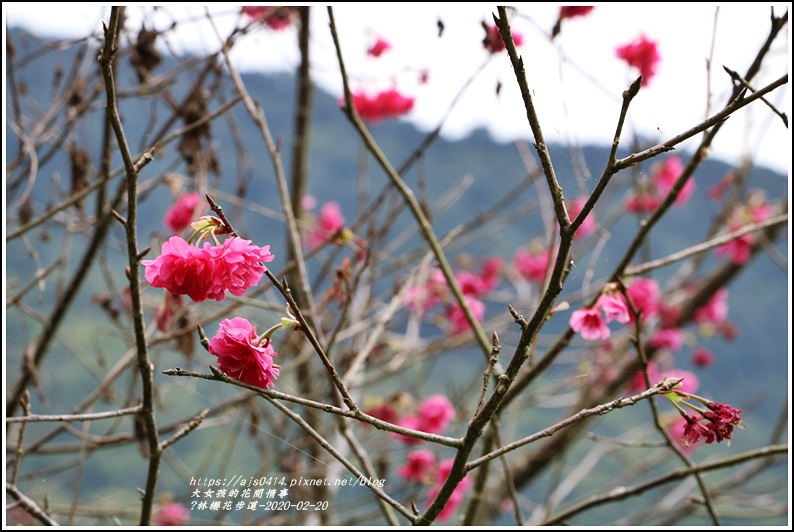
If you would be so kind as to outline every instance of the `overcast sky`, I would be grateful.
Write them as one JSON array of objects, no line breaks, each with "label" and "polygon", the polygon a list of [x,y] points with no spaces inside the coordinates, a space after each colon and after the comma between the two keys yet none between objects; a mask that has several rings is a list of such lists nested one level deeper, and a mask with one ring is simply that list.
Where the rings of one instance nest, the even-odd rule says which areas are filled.
[{"label": "overcast sky", "polygon": [[[658,143],[686,130],[706,116],[707,80],[711,79],[712,113],[724,104],[732,85],[722,66],[744,73],[769,32],[770,5],[743,3],[722,6],[715,18],[715,5],[646,3],[600,4],[587,17],[567,20],[554,43],[547,36],[556,19],[559,4],[519,3],[511,17],[511,27],[525,38],[520,50],[547,140],[609,143],[614,132],[622,92],[638,74],[615,56],[615,48],[643,34],[659,42],[661,61],[658,72],[631,105],[629,133],[638,131]],[[457,93],[483,64],[488,63],[466,90],[446,122],[442,134],[448,138],[460,138],[478,127],[486,127],[500,142],[531,136],[506,52],[491,57],[482,47],[482,21],[490,22],[496,5],[475,3],[389,4],[360,3],[335,5],[334,10],[347,66],[355,87],[371,89],[395,87],[417,100],[409,119],[425,131],[436,127]],[[755,104],[730,119],[716,139],[713,154],[735,165],[746,155],[753,156],[757,162],[787,173],[791,162],[791,135],[780,119],[762,104]],[[97,4],[40,4],[3,3],[4,27],[19,25],[45,36],[76,37],[98,32],[108,10]],[[298,58],[294,29],[274,31],[263,28],[243,38],[234,48],[234,59],[242,68],[267,71],[294,71]],[[324,5],[312,10],[312,74],[317,83],[334,95],[341,95],[341,83]],[[215,52],[220,44],[207,23],[182,23],[180,32],[167,37],[170,47],[180,52]],[[145,16],[148,25],[161,28],[204,12],[201,7],[172,4],[156,12],[150,7],[128,8],[129,27],[138,27]],[[787,27],[772,47],[770,59],[752,85],[760,87],[790,72],[790,33]],[[241,22],[238,8],[217,3],[209,8],[223,36]],[[392,43],[393,49],[377,59],[366,56],[366,48],[380,35]],[[768,98],[790,117],[791,94],[788,84]],[[706,60],[710,55],[713,41],[712,72],[706,72]],[[789,3],[775,6],[775,14],[783,14]],[[420,71],[428,71],[427,83],[419,84]],[[444,32],[439,38],[438,19],[444,23]]]}]

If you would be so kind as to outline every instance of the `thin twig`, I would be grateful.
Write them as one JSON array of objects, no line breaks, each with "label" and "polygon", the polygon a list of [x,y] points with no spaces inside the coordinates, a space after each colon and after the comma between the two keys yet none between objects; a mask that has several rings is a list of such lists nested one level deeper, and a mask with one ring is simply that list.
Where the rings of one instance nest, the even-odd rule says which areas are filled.
[{"label": "thin twig", "polygon": [[469,471],[480,466],[484,463],[525,445],[550,436],[568,426],[593,416],[602,415],[614,410],[634,405],[655,395],[667,392],[681,380],[671,383],[660,383],[638,394],[622,398],[591,408],[584,409],[573,415],[540,431],[502,447],[467,463],[465,469]]},{"label": "thin twig", "polygon": [[[723,65],[723,68],[735,82],[739,83],[752,92],[756,92],[750,84],[737,72]],[[788,128],[788,119],[786,114],[780,111],[771,103],[766,99],[762,97],[761,101],[765,103],[773,112],[781,118],[785,126]]]},{"label": "thin twig", "polygon": [[205,374],[193,372],[179,368],[164,369],[163,374],[171,376],[184,376],[228,383],[254,392],[263,397],[287,401],[306,407],[321,410],[328,413],[353,419],[370,424],[378,429],[395,433],[454,448],[460,446],[462,442],[458,439],[410,429],[384,421],[376,417],[367,414],[359,410],[353,411],[329,404],[315,401],[273,390],[265,390],[233,379],[217,368],[210,366],[213,374]]},{"label": "thin twig", "polygon": [[41,415],[33,414],[29,415],[5,418],[5,422],[10,423],[45,422],[61,422],[90,421],[118,417],[135,414],[139,412],[143,409],[143,405],[136,405],[138,406],[113,411],[84,414]]},{"label": "thin twig", "polygon": [[24,510],[37,519],[44,525],[53,526],[59,526],[59,524],[47,513],[39,507],[37,503],[22,493],[13,485],[6,483],[6,493],[16,500]]},{"label": "thin twig", "polygon": [[113,58],[117,51],[116,44],[123,13],[123,7],[112,7],[109,26],[105,28],[105,41],[99,56],[99,61],[105,83],[107,101],[106,112],[112,125],[126,170],[127,198],[127,221],[125,225],[129,263],[129,283],[138,367],[141,377],[143,400],[143,417],[145,421],[149,454],[149,465],[145,490],[142,500],[140,523],[143,527],[150,523],[162,450],[160,446],[154,409],[154,396],[153,367],[148,357],[148,351],[141,299],[140,272],[140,258],[137,243],[137,210],[138,174],[128,146],[116,105],[116,89],[113,68]]},{"label": "thin twig", "polygon": [[547,519],[542,525],[545,526],[558,524],[573,516],[591,508],[612,502],[620,501],[666,484],[683,479],[695,473],[702,473],[729,467],[752,460],[761,459],[780,454],[788,454],[788,444],[778,444],[757,449],[734,456],[697,465],[691,468],[680,468],[661,476],[630,487],[618,487],[604,494],[594,496],[571,507],[566,510]]},{"label": "thin twig", "polygon": [[784,213],[758,223],[745,226],[740,229],[687,248],[662,258],[640,264],[634,267],[627,268],[625,271],[625,276],[631,276],[640,275],[652,270],[657,269],[704,252],[734,240],[747,234],[786,223],[788,220],[788,214]]}]

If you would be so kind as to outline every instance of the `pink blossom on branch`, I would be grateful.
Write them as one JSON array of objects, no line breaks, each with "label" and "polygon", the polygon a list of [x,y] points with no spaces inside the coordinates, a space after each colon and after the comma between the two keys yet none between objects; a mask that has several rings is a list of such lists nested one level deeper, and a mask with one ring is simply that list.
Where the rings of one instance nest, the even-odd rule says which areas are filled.
[{"label": "pink blossom on branch", "polygon": [[207,241],[202,249],[192,246],[179,236],[173,236],[163,244],[161,254],[154,260],[145,260],[141,262],[145,269],[145,277],[152,287],[164,288],[174,295],[188,295],[195,303],[211,299],[218,301],[225,299],[227,290],[234,295],[242,295],[252,286],[257,285],[266,269],[262,262],[271,262],[274,257],[269,251],[269,246],[260,247],[251,245],[251,241],[234,237],[227,239],[221,246],[213,246]]},{"label": "pink blossom on branch", "polygon": [[259,338],[255,329],[246,319],[239,317],[220,321],[218,334],[209,341],[209,352],[218,357],[219,368],[230,377],[250,385],[265,389],[275,386],[273,381],[280,375],[280,367],[273,363],[273,359],[277,354],[270,345],[269,339]]},{"label": "pink blossom on branch", "polygon": [[629,323],[630,319],[629,311],[625,301],[622,297],[614,294],[604,294],[599,297],[596,306],[604,312],[605,318],[607,323],[614,320],[622,324]]},{"label": "pink blossom on branch", "polygon": [[[658,195],[662,197],[666,197],[684,170],[684,166],[680,158],[676,156],[672,156],[667,158],[661,165],[655,165],[652,179],[657,189]],[[689,200],[696,187],[695,181],[690,177],[681,189],[674,203],[679,206],[686,204]]]},{"label": "pink blossom on branch", "polygon": [[[504,51],[506,47],[498,28],[496,25],[487,25],[483,24],[486,34],[482,42],[484,47],[489,53],[494,54]],[[523,35],[512,30],[513,41],[516,47],[523,45]]]},{"label": "pink blossom on branch", "polygon": [[617,57],[626,61],[629,65],[638,69],[643,78],[642,82],[642,86],[647,86],[652,78],[656,73],[657,68],[661,58],[658,51],[658,45],[656,41],[649,39],[644,35],[640,35],[637,39],[616,49],[616,53]]},{"label": "pink blossom on branch", "polygon": [[693,350],[692,355],[692,362],[694,366],[701,367],[708,367],[712,366],[715,362],[715,357],[711,352],[704,348],[700,347]]},{"label": "pink blossom on branch", "polygon": [[564,19],[585,16],[589,14],[593,10],[595,6],[561,6],[560,9],[559,18]]},{"label": "pink blossom on branch", "polygon": [[[454,304],[447,309],[446,316],[450,324],[452,334],[459,334],[470,330],[471,327],[460,304]],[[485,304],[481,301],[468,296],[464,296],[476,320],[481,323],[485,313]]]},{"label": "pink blossom on branch", "polygon": [[206,210],[206,206],[198,211],[197,208],[202,201],[202,196],[197,192],[193,192],[182,196],[178,198],[174,205],[167,210],[163,220],[164,225],[176,235],[189,226],[194,219],[202,215]]},{"label": "pink blossom on branch", "polygon": [[544,283],[545,278],[550,262],[556,254],[556,250],[550,254],[548,250],[542,250],[536,253],[524,248],[519,248],[515,253],[513,259],[513,266],[518,273],[525,279],[540,284]]},{"label": "pink blossom on branch", "polygon": [[726,321],[728,313],[728,307],[727,302],[728,292],[726,288],[721,288],[714,293],[707,303],[696,310],[694,314],[694,318],[695,322],[701,325],[713,325],[717,326]]},{"label": "pink blossom on branch", "polygon": [[281,30],[290,26],[297,14],[297,7],[289,6],[243,6],[242,12],[253,19],[261,19],[261,21],[273,30]]},{"label": "pink blossom on branch", "polygon": [[407,462],[401,468],[397,470],[397,475],[405,479],[420,482],[424,482],[432,479],[435,473],[436,458],[432,451],[423,449],[407,452]]},{"label": "pink blossom on branch", "polygon": [[364,92],[358,92],[351,95],[354,108],[358,114],[363,120],[375,123],[387,119],[392,119],[397,118],[410,112],[413,108],[415,100],[413,97],[404,96],[395,89],[391,89],[381,92],[372,97]]},{"label": "pink blossom on branch", "polygon": [[315,227],[307,238],[308,243],[311,248],[315,248],[330,240],[344,228],[346,221],[341,211],[340,205],[335,202],[329,202],[324,204],[321,210]]},{"label": "pink blossom on branch", "polygon": [[455,416],[455,412],[454,407],[450,400],[443,394],[434,394],[423,401],[418,408],[419,424],[419,430],[432,433],[441,434],[446,428]]},{"label": "pink blossom on branch", "polygon": [[[577,230],[574,239],[580,239],[586,237],[595,232],[597,225],[595,219],[594,213],[592,209]],[[588,198],[585,196],[581,196],[571,201],[567,202],[566,206],[568,211],[569,217],[572,221],[577,217],[582,210]]]},{"label": "pink blossom on branch", "polygon": [[[656,315],[659,311],[661,305],[660,290],[658,285],[655,280],[644,278],[636,278],[627,289],[627,293],[635,309],[640,312],[642,319],[648,319]],[[633,322],[633,314],[631,317]]]},{"label": "pink blossom on branch", "polygon": [[378,37],[373,45],[367,50],[367,54],[375,58],[379,57],[384,53],[391,49],[392,47],[391,43],[383,38],[382,37]]},{"label": "pink blossom on branch", "polygon": [[156,526],[184,526],[188,521],[190,517],[190,512],[188,508],[180,503],[172,502],[168,502],[159,507],[152,517],[152,523]]},{"label": "pink blossom on branch", "polygon": [[[459,506],[463,503],[465,496],[465,492],[470,488],[472,481],[468,477],[464,477],[458,484],[453,491],[445,506],[438,515],[438,521],[446,521],[452,517]],[[449,459],[441,462],[439,465],[436,484],[428,493],[428,504],[434,500],[451,471],[455,459]]]},{"label": "pink blossom on branch", "polygon": [[569,322],[570,327],[574,332],[578,333],[586,340],[608,339],[611,333],[599,309],[595,308],[584,308],[573,312]]}]

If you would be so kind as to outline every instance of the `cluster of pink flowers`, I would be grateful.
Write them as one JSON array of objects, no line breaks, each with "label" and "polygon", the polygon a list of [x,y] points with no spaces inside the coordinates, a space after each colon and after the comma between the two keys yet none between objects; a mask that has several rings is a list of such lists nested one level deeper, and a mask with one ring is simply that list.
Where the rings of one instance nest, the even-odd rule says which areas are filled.
[{"label": "cluster of pink flowers", "polygon": [[365,92],[352,93],[352,99],[353,105],[356,111],[361,118],[366,121],[375,123],[387,119],[391,119],[399,117],[408,113],[413,109],[415,99],[412,97],[405,96],[395,89],[389,89],[371,96]]},{"label": "cluster of pink flowers", "polygon": [[190,513],[189,509],[180,503],[172,502],[168,502],[168,503],[161,505],[154,514],[152,518],[152,524],[156,526],[184,526],[188,521],[190,517]]},{"label": "cluster of pink flowers", "polygon": [[624,299],[619,294],[609,293],[600,295],[594,307],[580,309],[572,313],[569,324],[573,331],[580,334],[584,339],[589,340],[608,339],[611,333],[607,323],[614,320],[620,323],[628,323],[630,319],[629,311]]},{"label": "cluster of pink flowers", "polygon": [[[409,414],[402,417],[395,423],[403,427],[424,432],[438,434],[443,432],[455,416],[455,412],[454,407],[449,399],[443,394],[434,394],[429,397],[420,403],[416,414]],[[396,433],[392,433],[395,438],[409,444],[415,444],[421,441],[415,438]]]},{"label": "cluster of pink flowers", "polygon": [[594,8],[594,6],[560,6],[559,19],[565,19],[577,17],[584,16],[588,15]]},{"label": "cluster of pink flowers", "polygon": [[236,380],[261,388],[266,389],[273,386],[273,381],[280,375],[280,367],[273,363],[273,359],[277,354],[271,346],[269,338],[261,337],[257,334],[255,327],[246,319],[238,317],[221,321],[218,333],[209,341],[209,352],[218,357],[219,369]]},{"label": "cluster of pink flowers", "polygon": [[367,51],[367,54],[375,58],[380,57],[384,53],[391,49],[392,47],[391,43],[385,39],[381,37],[377,37],[375,42],[370,47]]},{"label": "cluster of pink flowers", "polygon": [[[762,195],[752,195],[747,205],[738,206],[732,213],[727,228],[730,232],[738,230],[749,224],[759,223],[771,217],[774,213],[774,207],[766,203]],[[752,248],[757,238],[754,233],[748,233],[719,246],[714,250],[717,256],[725,255],[729,256],[732,262],[740,265],[748,262],[751,256]]]},{"label": "cluster of pink flowers", "polygon": [[[711,402],[705,402],[707,409],[695,409],[699,414],[689,415],[683,412],[681,414],[685,422],[685,426],[680,440],[683,447],[689,447],[698,443],[702,439],[708,444],[732,439],[733,431],[736,426],[742,426],[740,415],[741,411],[725,403]],[[689,397],[696,397],[690,394]]]},{"label": "cluster of pink flowers", "polygon": [[[654,187],[654,191],[641,191],[635,194],[627,201],[626,208],[629,212],[638,213],[650,212],[658,208],[684,170],[684,166],[680,158],[676,156],[667,158],[662,164],[655,165],[652,171],[652,182]],[[675,205],[685,205],[689,200],[696,187],[695,181],[690,178],[681,189],[675,201]]]},{"label": "cluster of pink flowers", "polygon": [[[409,287],[406,292],[405,299],[407,307],[414,310],[420,309],[426,311],[444,302],[448,302],[443,312],[450,326],[452,334],[457,334],[470,330],[470,325],[461,306],[455,301],[450,301],[449,290],[443,274],[440,269],[434,268],[423,285]],[[480,273],[476,274],[467,270],[461,270],[456,275],[456,280],[461,289],[465,300],[477,321],[483,321],[486,306],[479,298],[486,295],[497,286],[504,261],[501,257],[492,257],[485,260]]]},{"label": "cluster of pink flowers", "polygon": [[320,211],[315,227],[307,236],[307,242],[310,248],[316,248],[333,239],[344,229],[346,221],[342,213],[340,205],[335,202],[328,202],[323,205]]},{"label": "cluster of pink flowers", "polygon": [[531,249],[519,248],[514,255],[512,264],[515,269],[524,279],[540,284],[544,282],[547,272],[550,268],[550,264],[556,256],[556,249],[550,253],[546,248],[534,253]]},{"label": "cluster of pink flowers", "polygon": [[[439,492],[441,487],[448,477],[455,459],[449,459],[438,462],[434,453],[428,450],[415,450],[408,453],[406,463],[397,471],[398,475],[407,480],[415,481],[423,484],[432,485],[428,492],[428,506]],[[443,510],[439,513],[438,520],[447,521],[462,503],[465,497],[465,492],[470,488],[472,481],[468,477],[464,477],[454,490]]]},{"label": "cluster of pink flowers", "polygon": [[193,192],[182,196],[178,198],[174,205],[166,211],[163,221],[164,225],[176,235],[189,226],[192,221],[207,211],[205,206],[199,209],[199,205],[205,205],[202,201],[202,196],[197,192]]},{"label": "cluster of pink flowers", "polygon": [[207,242],[200,248],[192,246],[181,237],[173,236],[163,244],[161,255],[154,260],[141,261],[145,268],[145,277],[152,287],[164,288],[174,295],[188,295],[195,303],[211,299],[218,301],[225,299],[227,291],[238,296],[244,295],[248,288],[258,283],[266,269],[262,262],[271,262],[274,257],[269,251],[269,246],[259,247],[251,244],[251,241],[235,237],[227,238],[222,245],[214,246]]},{"label": "cluster of pink flowers", "polygon": [[656,73],[661,57],[658,51],[658,45],[656,41],[649,39],[644,35],[640,35],[637,39],[616,49],[616,53],[617,57],[626,61],[629,65],[638,69],[643,78],[642,82],[642,86],[647,86],[652,78]]},{"label": "cluster of pink flowers", "polygon": [[243,6],[242,12],[253,19],[261,19],[261,22],[265,24],[272,29],[277,30],[281,30],[290,26],[297,14],[297,8],[289,6]]},{"label": "cluster of pink flowers", "polygon": [[[453,491],[445,506],[438,515],[439,521],[446,521],[450,519],[464,500],[466,491],[471,487],[472,481],[468,477],[464,477],[458,484]],[[440,462],[436,478],[436,483],[430,490],[428,494],[428,505],[436,497],[451,471],[454,459],[448,459]]]},{"label": "cluster of pink flowers", "polygon": [[[506,47],[498,28],[496,25],[485,25],[484,23],[485,35],[482,42],[484,47],[489,53],[494,54],[504,51]],[[523,43],[523,35],[517,32],[512,31],[513,40],[516,46],[521,46]]]}]

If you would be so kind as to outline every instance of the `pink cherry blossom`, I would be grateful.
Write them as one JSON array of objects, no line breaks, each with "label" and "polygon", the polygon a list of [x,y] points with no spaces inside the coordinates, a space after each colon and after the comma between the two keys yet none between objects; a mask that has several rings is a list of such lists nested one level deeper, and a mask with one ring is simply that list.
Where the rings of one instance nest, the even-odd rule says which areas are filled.
[{"label": "pink cherry blossom", "polygon": [[[584,238],[595,232],[597,225],[592,209],[583,222],[578,228],[574,238],[579,239]],[[582,210],[588,198],[584,196],[580,196],[566,204],[569,216],[572,221],[575,219]]]},{"label": "pink cherry blossom", "polygon": [[404,96],[394,89],[390,89],[379,93],[374,96],[370,96],[364,92],[360,92],[352,94],[353,105],[356,111],[361,118],[366,121],[375,123],[385,119],[392,119],[406,114],[412,110],[414,105],[415,99],[411,97]]},{"label": "pink cherry blossom", "polygon": [[[657,165],[653,174],[652,179],[657,190],[659,196],[666,197],[669,193],[676,181],[683,172],[684,166],[680,158],[676,156],[672,156],[667,158],[661,165]],[[696,187],[695,181],[689,178],[680,191],[674,203],[679,206],[686,204],[689,200]]]},{"label": "pink cherry blossom", "polygon": [[627,293],[635,309],[640,312],[643,319],[648,319],[656,315],[659,311],[661,302],[660,297],[660,290],[658,284],[653,280],[645,278],[636,278],[627,289]]},{"label": "pink cherry blossom", "polygon": [[[482,42],[485,49],[492,54],[495,54],[505,50],[506,46],[496,25],[491,25],[486,28],[486,35]],[[523,35],[515,31],[512,31],[512,35],[515,46],[517,47],[523,45]]]},{"label": "pink cherry blossom", "polygon": [[463,294],[475,297],[483,296],[490,292],[497,285],[499,272],[503,263],[502,257],[493,257],[486,260],[483,265],[480,275],[464,270],[458,273],[456,278]]},{"label": "pink cherry blossom", "polygon": [[637,39],[616,49],[616,53],[617,57],[626,61],[629,65],[638,69],[643,78],[642,82],[642,86],[647,86],[655,74],[661,59],[658,50],[658,45],[656,41],[649,39],[644,35],[640,35]]},{"label": "pink cherry blossom", "polygon": [[170,502],[160,506],[152,517],[152,524],[156,526],[184,526],[190,518],[190,512],[187,507],[179,503],[174,502]]},{"label": "pink cherry blossom", "polygon": [[436,458],[432,451],[422,449],[413,451],[407,452],[407,461],[401,468],[397,470],[397,474],[401,477],[407,480],[413,480],[419,482],[424,482],[432,478],[435,472]]},{"label": "pink cherry blossom", "polygon": [[272,362],[277,353],[272,348],[268,339],[259,339],[255,328],[246,319],[238,317],[221,321],[218,333],[209,341],[209,352],[218,357],[219,369],[236,380],[264,389],[274,386],[273,382],[280,374],[280,367]]},{"label": "pink cherry blossom", "polygon": [[559,18],[564,19],[578,17],[587,15],[593,10],[595,6],[560,6]]},{"label": "pink cherry blossom", "polygon": [[[749,205],[744,205],[736,208],[732,214],[727,229],[730,231],[735,231],[750,223],[758,223],[770,217],[774,212],[774,207],[763,202],[763,197],[752,196]],[[748,233],[719,246],[715,250],[716,256],[728,255],[733,263],[738,264],[744,264],[748,262],[751,256],[752,249],[756,240],[756,236],[752,233]]]},{"label": "pink cherry blossom", "polygon": [[440,303],[448,292],[448,287],[443,272],[438,268],[433,268],[424,284],[415,286],[407,287],[404,297],[405,304],[409,309],[426,311]]},{"label": "pink cherry blossom", "polygon": [[381,37],[378,37],[373,45],[368,49],[367,54],[373,57],[380,57],[384,53],[392,48],[392,46],[390,42]]},{"label": "pink cherry blossom", "polygon": [[289,6],[243,6],[242,12],[254,19],[258,19],[272,29],[277,30],[281,30],[290,26],[297,13],[297,8]]},{"label": "pink cherry blossom", "polygon": [[684,448],[688,448],[698,444],[701,438],[705,438],[707,444],[714,442],[714,435],[709,431],[705,425],[701,424],[702,418],[696,415],[692,416],[683,414],[684,422],[683,428],[676,431],[681,433],[679,441]]},{"label": "pink cherry blossom", "polygon": [[606,323],[608,323],[614,320],[622,324],[628,323],[630,320],[630,316],[629,311],[624,299],[614,294],[602,294],[597,301],[596,307],[604,312]]},{"label": "pink cherry blossom", "polygon": [[325,203],[321,209],[317,222],[317,224],[307,238],[308,243],[311,248],[318,247],[331,239],[340,231],[345,227],[346,221],[341,211],[341,206],[334,201]]},{"label": "pink cherry blossom", "polygon": [[173,206],[169,208],[164,217],[163,222],[166,227],[175,234],[179,233],[184,229],[188,227],[192,221],[206,212],[206,206],[198,210],[196,209],[202,201],[202,196],[197,192],[182,195]]},{"label": "pink cherry blossom", "polygon": [[[459,334],[470,330],[470,325],[460,305],[456,304],[451,306],[447,309],[446,316],[450,324],[452,334]],[[481,301],[468,296],[464,296],[476,320],[480,323],[484,317],[485,309],[485,304]]]},{"label": "pink cherry blossom", "polygon": [[727,299],[728,295],[727,289],[723,288],[717,290],[707,303],[695,311],[694,316],[695,322],[702,325],[708,324],[713,325],[719,325],[727,319],[728,311]]},{"label": "pink cherry blossom", "polygon": [[260,247],[251,245],[251,241],[239,238],[227,238],[221,246],[211,246],[206,242],[204,248],[210,251],[212,261],[215,267],[213,272],[215,295],[214,299],[219,301],[225,298],[223,291],[227,290],[233,295],[242,296],[249,288],[258,284],[266,269],[262,262],[270,262],[275,258],[269,251],[269,246]]},{"label": "pink cherry blossom", "polygon": [[419,423],[419,430],[426,432],[439,434],[443,432],[451,421],[455,416],[455,410],[450,400],[444,394],[434,394],[423,401],[418,408]]},{"label": "pink cherry blossom", "polygon": [[[464,477],[458,484],[453,491],[447,503],[438,516],[439,521],[446,521],[453,516],[458,508],[464,500],[466,491],[470,488],[472,481],[468,477]],[[455,459],[449,459],[441,462],[439,466],[436,485],[428,492],[428,504],[435,498],[444,482],[448,477]]]},{"label": "pink cherry blossom", "polygon": [[680,329],[674,328],[667,329],[661,329],[656,331],[649,340],[649,345],[656,349],[666,348],[675,351],[680,351],[683,345],[684,337],[684,333]]},{"label": "pink cherry blossom", "polygon": [[220,246],[213,246],[207,241],[202,249],[192,246],[179,236],[173,236],[163,244],[161,255],[154,260],[141,261],[145,268],[145,278],[154,288],[165,288],[173,295],[186,295],[196,302],[212,299],[220,301],[226,298],[225,291],[229,291],[234,295],[243,295],[249,287],[257,285],[266,268],[260,262],[271,262],[274,257],[269,251],[269,246],[260,247],[251,245],[251,241],[233,237],[228,239]]},{"label": "pink cherry blossom", "polygon": [[573,312],[569,322],[571,329],[575,332],[580,334],[586,340],[608,339],[611,333],[604,320],[599,309],[595,308],[584,308]]},{"label": "pink cherry blossom", "polygon": [[693,350],[692,355],[692,362],[694,366],[701,367],[708,367],[712,366],[715,362],[715,358],[713,354],[708,350],[704,348],[700,347]]},{"label": "pink cherry blossom", "polygon": [[632,195],[626,202],[625,206],[627,211],[634,214],[640,214],[652,212],[658,208],[662,201],[655,193],[649,192],[639,192]]},{"label": "pink cherry blossom", "polygon": [[543,250],[538,253],[534,253],[526,248],[519,248],[515,253],[513,260],[513,265],[516,270],[524,279],[541,284],[544,282],[545,278],[550,262],[556,254],[556,250],[550,255],[548,250]]}]

